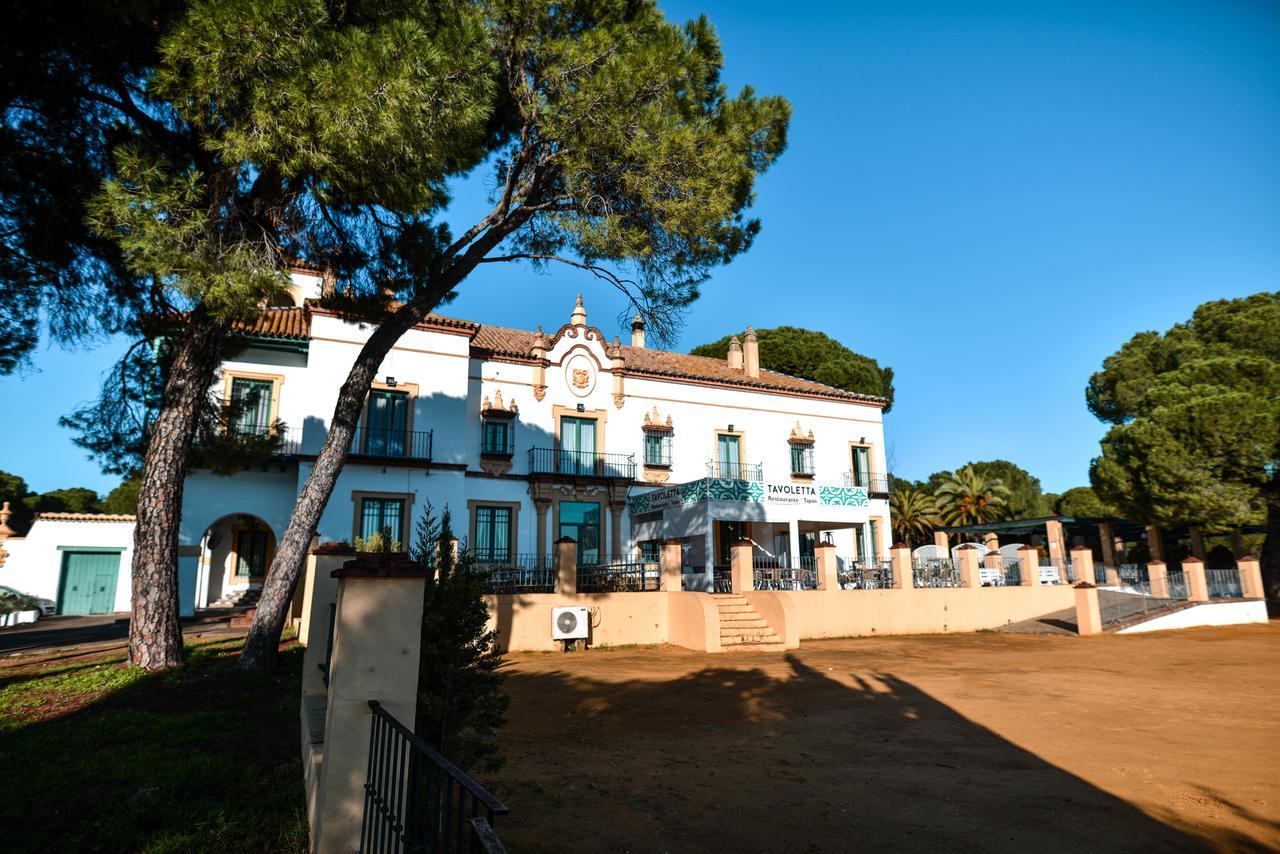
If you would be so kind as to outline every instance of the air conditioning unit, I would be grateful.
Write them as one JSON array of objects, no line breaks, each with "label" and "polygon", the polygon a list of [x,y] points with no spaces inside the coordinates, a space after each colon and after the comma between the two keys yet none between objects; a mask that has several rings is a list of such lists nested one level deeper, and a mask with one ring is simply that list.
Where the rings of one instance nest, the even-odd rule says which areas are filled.
[{"label": "air conditioning unit", "polygon": [[552,636],[556,640],[572,640],[588,638],[589,622],[589,616],[587,607],[554,607],[553,614]]}]

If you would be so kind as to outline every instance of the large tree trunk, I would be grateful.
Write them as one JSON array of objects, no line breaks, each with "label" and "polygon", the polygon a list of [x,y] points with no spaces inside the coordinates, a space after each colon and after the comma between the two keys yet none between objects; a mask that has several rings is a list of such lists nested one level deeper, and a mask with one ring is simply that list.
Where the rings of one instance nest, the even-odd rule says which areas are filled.
[{"label": "large tree trunk", "polygon": [[263,670],[274,666],[290,600],[303,569],[313,536],[347,458],[364,403],[377,369],[400,337],[426,316],[437,300],[421,305],[409,304],[401,308],[377,328],[360,351],[340,391],[326,439],[300,494],[283,537],[275,552],[240,659],[240,666],[247,670]]},{"label": "large tree trunk", "polygon": [[184,484],[192,441],[210,376],[220,360],[226,328],[212,320],[201,308],[191,313],[189,325],[170,366],[160,410],[150,435],[139,489],[132,568],[132,615],[129,628],[129,655],[131,665],[154,671],[183,665],[184,653],[180,624],[177,555],[179,526]]},{"label": "large tree trunk", "polygon": [[1267,510],[1265,540],[1260,559],[1260,566],[1269,613],[1274,617],[1280,615],[1280,487],[1263,491]]}]

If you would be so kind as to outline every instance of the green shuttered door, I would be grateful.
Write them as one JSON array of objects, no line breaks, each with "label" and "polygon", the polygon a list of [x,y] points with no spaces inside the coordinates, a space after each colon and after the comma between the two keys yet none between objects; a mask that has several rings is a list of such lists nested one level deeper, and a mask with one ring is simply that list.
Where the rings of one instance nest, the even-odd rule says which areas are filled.
[{"label": "green shuttered door", "polygon": [[61,589],[59,595],[59,613],[66,615],[107,614],[113,611],[119,567],[120,554],[116,552],[86,552],[64,551],[63,556],[63,569]]}]

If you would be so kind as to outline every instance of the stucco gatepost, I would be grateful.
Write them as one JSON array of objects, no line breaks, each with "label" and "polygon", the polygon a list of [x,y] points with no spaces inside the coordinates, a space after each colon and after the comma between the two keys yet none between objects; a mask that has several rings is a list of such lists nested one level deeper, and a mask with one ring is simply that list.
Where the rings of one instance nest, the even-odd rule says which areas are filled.
[{"label": "stucco gatepost", "polygon": [[950,551],[949,538],[947,533],[943,531],[934,531],[933,535],[934,545],[944,551],[943,557],[950,556]]},{"label": "stucco gatepost", "polygon": [[1065,581],[1067,575],[1066,568],[1066,546],[1064,529],[1062,523],[1054,518],[1045,522],[1047,544],[1049,553],[1050,563],[1059,569],[1061,575]]},{"label": "stucco gatepost", "polygon": [[1190,547],[1192,556],[1203,561],[1207,558],[1207,555],[1202,528],[1199,526],[1190,526],[1188,530],[1189,531]]},{"label": "stucco gatepost", "polygon": [[1023,545],[1018,550],[1018,558],[1020,573],[1020,586],[1037,586],[1041,584],[1039,568],[1039,553],[1036,547],[1029,545]]},{"label": "stucco gatepost", "polygon": [[890,550],[890,557],[892,568],[892,589],[914,589],[913,561],[910,547],[903,543],[899,543],[892,546]]},{"label": "stucco gatepost", "polygon": [[[1149,584],[1152,595],[1167,595],[1168,588],[1167,575],[1167,566],[1163,560],[1154,560],[1147,563],[1147,572]],[[1157,591],[1163,591],[1163,593],[1157,593]]]},{"label": "stucco gatepost", "polygon": [[733,593],[742,593],[754,590],[754,578],[752,552],[753,548],[752,540],[747,539],[740,539],[733,542],[730,547],[730,568],[731,588]]},{"label": "stucco gatepost", "polygon": [[660,556],[661,590],[668,592],[682,592],[682,562],[683,558],[681,541],[677,539],[667,539],[661,544]]},{"label": "stucco gatepost", "polygon": [[1080,582],[1074,586],[1075,604],[1078,632],[1079,636],[1090,636],[1102,633],[1102,625],[1098,593],[1097,588],[1093,584],[1086,582]]},{"label": "stucco gatepost", "polygon": [[1237,567],[1242,589],[1242,597],[1252,599],[1265,599],[1265,593],[1261,574],[1259,559],[1251,555],[1245,555],[1237,558]]},{"label": "stucco gatepost", "polygon": [[337,605],[325,731],[324,756],[320,771],[316,815],[311,837],[313,852],[353,852],[359,846],[372,717],[367,701],[378,700],[387,712],[409,729],[414,728],[421,642],[422,603],[426,571],[404,558],[388,561],[385,556],[360,556],[330,574],[337,579]]},{"label": "stucco gatepost", "polygon": [[306,585],[303,602],[303,617],[298,634],[299,643],[304,646],[302,689],[304,695],[322,695],[326,693],[322,678],[322,668],[329,645],[330,608],[336,602],[338,582],[332,573],[357,555],[349,544],[328,542],[311,548],[306,564]]},{"label": "stucco gatepost", "polygon": [[[1209,602],[1209,597],[1204,561],[1194,556],[1186,559],[1181,562],[1182,569],[1189,601],[1194,602]],[[1156,595],[1153,589],[1153,595]]]},{"label": "stucco gatepost", "polygon": [[839,578],[835,544],[827,542],[820,542],[815,545],[816,580],[817,590],[841,590]]},{"label": "stucco gatepost", "polygon": [[981,586],[981,580],[978,561],[978,547],[971,543],[967,543],[958,547],[957,552],[960,567],[961,579],[961,586],[968,588],[976,588]]},{"label": "stucco gatepost", "polygon": [[999,552],[993,550],[986,553],[982,558],[983,568],[994,572],[997,576],[1002,578],[1004,574],[1003,558]]},{"label": "stucco gatepost", "polygon": [[1161,532],[1158,526],[1154,525],[1147,525],[1145,529],[1147,542],[1151,560],[1163,563],[1165,559]]},{"label": "stucco gatepost", "polygon": [[569,537],[563,537],[555,541],[554,568],[556,575],[555,592],[564,595],[577,595],[577,544],[575,540]]},{"label": "stucco gatepost", "polygon": [[1095,574],[1092,550],[1086,546],[1077,546],[1071,550],[1071,563],[1076,575],[1075,581],[1095,584]]}]

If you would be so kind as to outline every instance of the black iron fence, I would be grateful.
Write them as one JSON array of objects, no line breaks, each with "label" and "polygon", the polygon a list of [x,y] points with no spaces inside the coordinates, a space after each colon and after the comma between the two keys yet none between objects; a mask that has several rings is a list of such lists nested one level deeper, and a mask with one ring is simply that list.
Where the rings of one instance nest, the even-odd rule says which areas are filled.
[{"label": "black iron fence", "polygon": [[935,588],[962,587],[963,581],[958,562],[949,558],[937,558],[933,559],[919,559],[913,562],[913,586],[917,588]]},{"label": "black iron fence", "polygon": [[1122,590],[1103,589],[1098,591],[1101,622],[1104,627],[1113,627],[1143,616],[1177,608],[1187,597],[1185,581],[1176,573],[1150,580],[1126,581]]},{"label": "black iron fence", "polygon": [[594,565],[579,566],[577,570],[577,588],[579,593],[624,592],[655,592],[660,590],[661,578],[660,567],[657,562],[651,562],[620,559]]},{"label": "black iron fence", "polygon": [[893,587],[894,578],[892,562],[887,560],[881,561],[861,560],[854,558],[837,558],[837,579],[841,589],[887,589]]},{"label": "black iron fence", "polygon": [[485,580],[489,593],[549,593],[554,591],[556,577],[552,555],[514,554],[509,556],[489,555],[490,560],[478,560],[477,568]]},{"label": "black iron fence", "polygon": [[727,565],[715,565],[713,568],[713,592],[718,593],[732,593],[731,567]]},{"label": "black iron fence", "polygon": [[788,553],[779,555],[753,555],[753,587],[757,590],[811,590],[817,588],[816,559],[812,556],[802,556],[794,561]]},{"label": "black iron fence", "polygon": [[530,448],[528,454],[529,473],[534,474],[556,474],[633,480],[637,474],[634,454],[610,454],[585,451],[573,451],[550,448]]},{"label": "black iron fence", "polygon": [[1204,569],[1208,591],[1209,598],[1241,598],[1244,594],[1238,569],[1232,568],[1230,569]]},{"label": "black iron fence", "polygon": [[[502,850],[491,830],[496,816],[508,814],[508,808],[476,782],[394,718],[377,701],[369,701],[372,719],[360,848],[361,854],[380,854],[384,852],[473,852]],[[480,818],[490,829],[488,843],[473,821]]]},{"label": "black iron fence", "polygon": [[847,471],[843,474],[844,486],[865,488],[871,493],[880,493],[887,494],[892,490],[893,478],[889,475],[877,475],[860,472]]},{"label": "black iron fence", "polygon": [[758,463],[753,464],[715,461],[707,462],[707,470],[708,476],[713,478],[749,481],[763,481],[762,464]]},{"label": "black iron fence", "polygon": [[352,455],[382,458],[393,458],[428,461],[432,460],[433,431],[413,431],[397,429],[358,427],[354,433],[350,451]]}]

